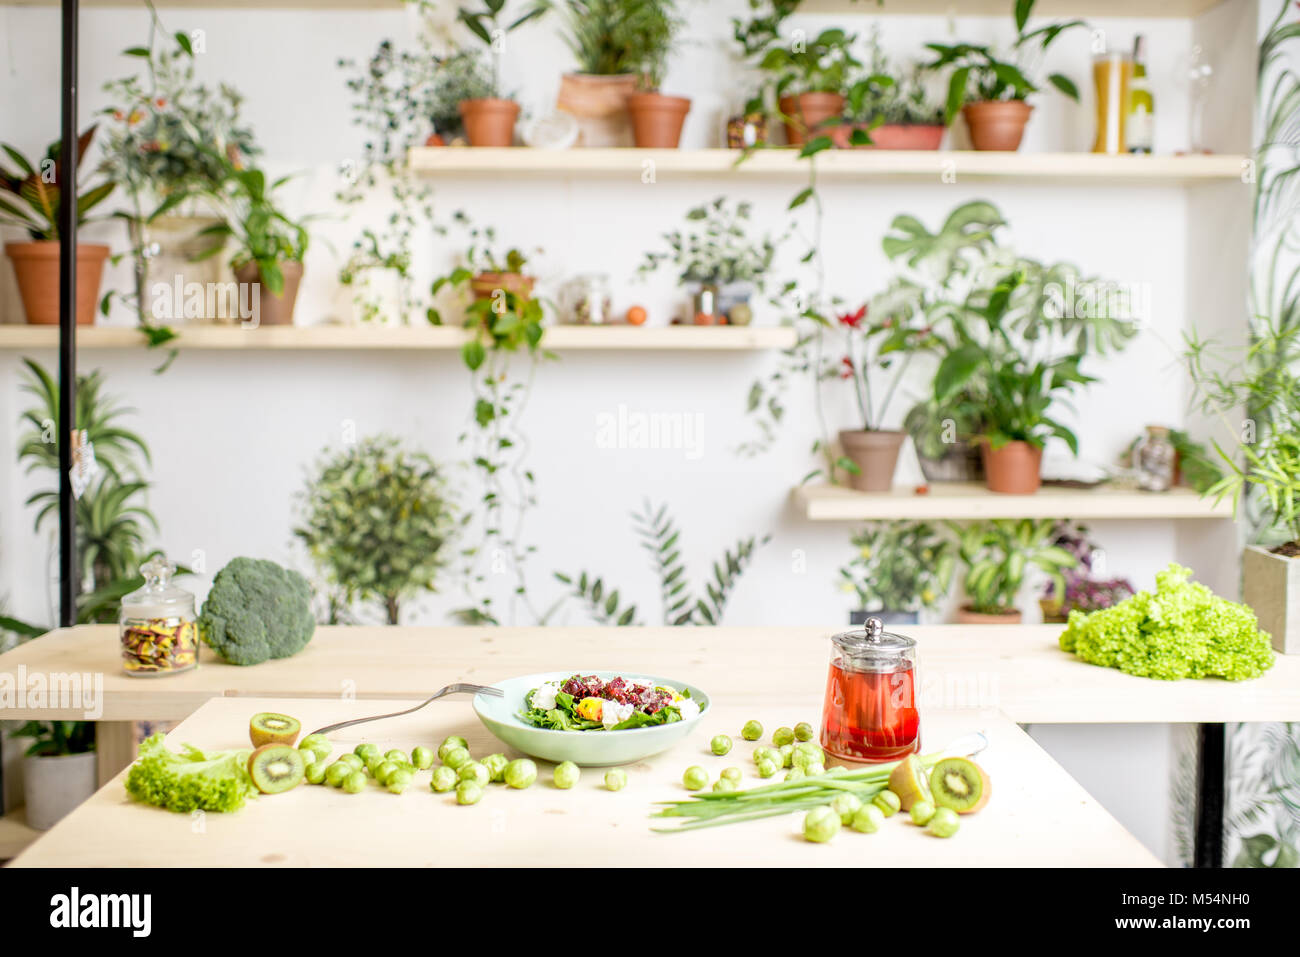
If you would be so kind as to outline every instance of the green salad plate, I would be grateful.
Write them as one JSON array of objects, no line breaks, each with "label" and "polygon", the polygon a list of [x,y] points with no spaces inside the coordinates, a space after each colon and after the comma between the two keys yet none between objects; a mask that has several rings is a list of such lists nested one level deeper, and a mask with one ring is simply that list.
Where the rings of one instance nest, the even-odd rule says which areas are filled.
[{"label": "green salad plate", "polygon": [[[679,680],[635,671],[558,671],[511,678],[492,685],[505,693],[502,698],[477,695],[473,700],[474,710],[485,727],[505,744],[530,756],[552,762],[571,761],[581,766],[606,766],[632,763],[669,749],[689,735],[709,708],[709,699],[701,690]],[[563,682],[576,674],[593,675],[605,681],[620,676],[645,679],[657,686],[666,686],[686,694],[700,707],[700,714],[659,725],[619,730],[552,730],[533,726],[522,718],[527,693],[547,682]]]}]

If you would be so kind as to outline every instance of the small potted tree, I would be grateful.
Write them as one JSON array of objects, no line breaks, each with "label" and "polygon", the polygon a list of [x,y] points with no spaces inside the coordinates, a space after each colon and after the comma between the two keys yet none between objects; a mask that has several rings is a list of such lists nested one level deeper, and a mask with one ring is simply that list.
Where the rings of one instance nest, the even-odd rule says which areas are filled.
[{"label": "small potted tree", "polygon": [[851,48],[856,38],[838,27],[823,31],[814,38],[798,45],[775,45],[769,48],[761,62],[762,69],[776,75],[775,89],[789,145],[801,146],[828,121],[838,120],[842,114],[850,70],[862,66],[852,55]]},{"label": "small potted tree", "polygon": [[27,826],[37,830],[47,830],[93,794],[97,786],[97,771],[94,728],[92,723],[75,721],[28,721],[12,733],[13,737],[31,739],[23,761],[23,779]]},{"label": "small potted tree", "polygon": [[921,610],[934,610],[949,587],[956,560],[956,545],[928,523],[912,521],[874,522],[852,535],[851,542],[856,551],[851,561],[839,569],[841,588],[857,597],[857,610],[851,611],[850,624],[864,624],[868,617],[878,617],[886,624],[917,624]]},{"label": "small potted tree", "polygon": [[[1087,27],[1085,21],[1079,19],[1027,29],[1035,0],[1017,0],[1014,11],[1016,36],[1007,59],[988,45],[962,43],[952,44],[927,43],[936,56],[926,67],[933,70],[950,70],[945,116],[949,124],[960,111],[967,123],[975,150],[1016,151],[1033,108],[1026,100],[1039,89],[1025,74],[1027,60],[1041,57],[1061,34],[1074,27]],[[1077,102],[1080,96],[1076,83],[1060,73],[1051,73],[1046,79],[1056,89]]]},{"label": "small potted tree", "polygon": [[485,6],[477,11],[461,7],[457,17],[486,47],[486,54],[490,62],[490,94],[462,100],[459,106],[466,136],[471,146],[488,147],[507,147],[513,144],[515,126],[520,110],[519,104],[502,92],[500,73],[501,49],[506,35],[545,12],[546,7],[539,2],[505,25],[499,22],[507,0],[483,0]]},{"label": "small potted tree", "polygon": [[1000,520],[973,523],[963,528],[954,522],[949,524],[957,538],[959,556],[966,569],[962,582],[968,601],[958,609],[957,622],[961,624],[1019,624],[1023,616],[1015,603],[1024,584],[1026,571],[1033,567],[1049,577],[1058,593],[1063,594],[1065,590],[1064,571],[1076,566],[1076,557],[1055,543],[1055,522],[1051,520]]},{"label": "small potted tree", "polygon": [[678,280],[692,292],[694,300],[692,313],[694,324],[708,325],[723,321],[736,325],[747,325],[752,317],[751,296],[764,289],[766,276],[784,236],[774,239],[767,234],[756,240],[749,236],[752,207],[748,202],[729,203],[725,197],[719,197],[708,204],[691,208],[686,214],[689,228],[664,234],[669,250],[648,252],[638,270],[643,277],[669,262],[679,271]]},{"label": "small potted tree", "polygon": [[1257,614],[1260,629],[1270,634],[1274,649],[1284,654],[1300,654],[1300,378],[1295,363],[1300,350],[1300,333],[1294,325],[1285,325],[1266,318],[1256,322],[1250,346],[1236,359],[1214,355],[1212,342],[1190,336],[1186,353],[1200,411],[1217,417],[1238,440],[1236,446],[1214,443],[1224,468],[1222,477],[1203,493],[1218,500],[1231,496],[1235,513],[1248,518],[1251,541],[1242,555],[1242,598]]},{"label": "small potted tree", "polygon": [[333,609],[332,617],[358,602],[380,605],[387,625],[398,625],[402,604],[423,593],[436,591],[437,576],[451,551],[449,543],[456,525],[439,467],[425,453],[404,448],[396,437],[376,436],[324,453],[301,501],[300,525],[294,531],[331,587],[340,595],[341,605]]},{"label": "small potted tree", "polygon": [[628,97],[627,104],[632,126],[634,144],[640,148],[678,148],[685,118],[690,109],[691,101],[686,97],[665,95],[660,91],[667,65],[676,37],[685,23],[675,12],[672,0],[660,0],[647,6],[653,7],[656,14],[664,22],[647,35],[647,45],[643,51],[643,64],[641,78],[637,91]]},{"label": "small potted tree", "polygon": [[[13,263],[26,317],[29,324],[56,325],[59,321],[60,212],[64,187],[77,176],[65,177],[61,164],[61,141],[55,141],[37,163],[30,162],[21,152],[6,144],[0,146],[17,167],[16,173],[0,165],[0,224],[23,229],[29,237],[27,241],[5,243],[5,252]],[[110,251],[107,245],[77,243],[77,301],[74,309],[78,325],[93,325],[103,268]],[[76,196],[78,226],[87,222],[89,212],[113,192],[113,182],[103,182],[86,188]],[[78,168],[90,145],[95,132],[94,125],[78,137]]]}]

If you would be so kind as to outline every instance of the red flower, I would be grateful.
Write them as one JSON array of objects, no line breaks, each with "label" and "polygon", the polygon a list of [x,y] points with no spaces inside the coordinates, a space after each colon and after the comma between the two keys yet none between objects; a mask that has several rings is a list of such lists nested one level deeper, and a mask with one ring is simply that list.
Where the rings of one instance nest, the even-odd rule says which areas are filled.
[{"label": "red flower", "polygon": [[855,371],[853,361],[847,356],[841,359],[842,367],[840,373],[840,379],[848,379],[853,377]]},{"label": "red flower", "polygon": [[840,314],[836,317],[841,325],[857,329],[867,313],[867,305],[865,304],[855,312]]}]

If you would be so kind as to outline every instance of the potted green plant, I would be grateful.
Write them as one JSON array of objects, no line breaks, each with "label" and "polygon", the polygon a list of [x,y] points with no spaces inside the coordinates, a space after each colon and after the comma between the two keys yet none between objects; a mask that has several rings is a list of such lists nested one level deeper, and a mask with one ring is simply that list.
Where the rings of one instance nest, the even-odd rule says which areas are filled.
[{"label": "potted green plant", "polygon": [[694,300],[692,313],[698,325],[723,320],[735,325],[747,325],[753,316],[749,300],[755,292],[761,292],[775,255],[784,237],[774,239],[768,234],[757,240],[750,238],[752,205],[747,202],[730,203],[725,197],[718,197],[710,203],[692,208],[686,213],[687,229],[672,231],[664,235],[668,250],[648,252],[638,269],[639,274],[646,275],[668,263],[678,270],[679,281],[692,292]]},{"label": "potted green plant", "polygon": [[1028,569],[1034,568],[1047,575],[1059,595],[1065,592],[1064,571],[1076,566],[1076,556],[1054,543],[1056,523],[1052,520],[1001,519],[972,523],[964,528],[953,521],[948,524],[957,538],[958,555],[966,569],[963,585],[968,601],[957,612],[957,622],[961,624],[1019,624],[1022,616],[1016,605]]},{"label": "potted green plant", "polygon": [[[24,229],[30,239],[5,243],[5,252],[13,263],[28,324],[55,325],[59,322],[59,263],[61,243],[59,232],[61,198],[68,179],[77,180],[77,175],[65,178],[60,160],[62,141],[55,141],[35,164],[8,143],[0,146],[17,168],[15,173],[0,165],[0,224]],[[93,324],[104,263],[110,252],[108,245],[78,243],[76,322],[81,325]],[[115,183],[101,182],[85,188],[76,196],[78,226],[89,221],[89,212],[112,193]],[[92,126],[78,137],[78,171],[97,128]]]},{"label": "potted green plant", "polygon": [[914,67],[906,71],[895,71],[879,44],[878,31],[872,30],[870,62],[864,75],[852,81],[847,92],[843,124],[831,130],[832,139],[839,148],[870,148],[894,150],[938,150],[946,127],[943,106],[932,100],[926,88],[919,68]]},{"label": "potted green plant", "polygon": [[[989,45],[964,43],[950,44],[931,43],[926,45],[936,56],[926,67],[932,70],[950,70],[945,116],[949,124],[960,111],[967,121],[973,147],[977,150],[1013,151],[1018,149],[1033,108],[1026,99],[1040,89],[1024,73],[1025,63],[1030,57],[1041,57],[1061,34],[1074,27],[1087,27],[1085,21],[1078,19],[1028,29],[1028,21],[1036,0],[1015,0],[1014,9],[1016,35],[1008,59]],[[1080,96],[1076,84],[1063,74],[1053,73],[1046,78],[1056,89],[1077,102]]]},{"label": "potted green plant", "polygon": [[1134,594],[1134,588],[1128,580],[1121,578],[1099,579],[1092,577],[1099,550],[1089,536],[1088,528],[1073,522],[1058,522],[1053,543],[1073,555],[1076,560],[1076,567],[1064,570],[1064,592],[1058,590],[1054,581],[1050,580],[1045,583],[1039,600],[1044,623],[1066,623],[1072,609],[1087,613],[1112,606]]},{"label": "potted green plant", "polygon": [[1296,372],[1300,346],[1300,328],[1263,317],[1256,322],[1249,346],[1237,357],[1216,354],[1215,343],[1190,335],[1185,355],[1196,391],[1193,398],[1202,412],[1217,417],[1237,440],[1236,445],[1214,443],[1224,469],[1222,478],[1203,493],[1218,500],[1231,496],[1235,515],[1248,518],[1253,540],[1242,555],[1242,597],[1259,618],[1259,627],[1271,636],[1274,649],[1284,654],[1300,654],[1300,374]]},{"label": "potted green plant", "polygon": [[[409,79],[414,81],[403,91],[414,101],[420,104],[418,108],[428,117],[432,131],[425,141],[426,147],[468,142],[461,104],[493,98],[495,92],[490,73],[486,70],[481,58],[471,50],[456,50],[446,56],[426,58],[409,52],[403,54],[411,66],[416,68]],[[426,82],[419,82],[419,64],[427,64],[432,74]]]},{"label": "potted green plant", "polygon": [[234,245],[230,263],[237,281],[255,291],[255,325],[292,325],[296,298],[304,270],[303,260],[308,247],[309,235],[303,221],[290,219],[274,201],[273,193],[288,180],[283,177],[268,184],[264,173],[257,169],[232,167],[221,200],[225,215],[222,222],[204,230],[204,234],[223,238],[222,250],[227,239]]},{"label": "potted green plant", "polygon": [[628,96],[627,105],[631,121],[634,145],[640,148],[678,148],[686,115],[690,109],[691,101],[688,97],[666,95],[661,92],[668,57],[685,22],[674,10],[674,0],[659,0],[649,5],[663,22],[661,27],[648,32],[638,90]]},{"label": "potted green plant", "polygon": [[[545,12],[546,7],[539,3],[532,4],[520,15],[504,25],[499,20],[507,0],[483,0],[484,6],[478,10],[459,8],[458,18],[485,46],[490,65],[490,94],[462,100],[458,108],[462,117],[466,136],[472,147],[507,147],[513,144],[515,126],[520,110],[519,103],[502,92],[500,74],[501,49],[506,35]],[[470,92],[477,92],[471,85]]]},{"label": "potted green plant", "polygon": [[917,624],[921,610],[935,610],[949,586],[956,561],[955,543],[928,523],[913,521],[873,522],[852,535],[851,542],[856,551],[854,557],[839,569],[841,588],[857,597],[857,610],[851,611],[850,624],[863,624],[869,616],[880,618],[884,624]]},{"label": "potted green plant", "polygon": [[640,84],[648,62],[665,59],[678,25],[670,10],[657,2],[642,0],[548,0],[548,5],[562,12],[564,38],[577,62],[579,70],[562,75],[556,108],[575,117],[579,128],[578,145],[589,147],[619,147],[631,145],[633,135],[627,103]]},{"label": "potted green plant", "polygon": [[23,761],[23,782],[27,825],[35,830],[47,830],[93,794],[97,786],[97,773],[94,725],[88,722],[70,721],[28,721],[12,732],[11,737],[31,739]]},{"label": "potted green plant", "polygon": [[401,605],[423,592],[436,591],[437,578],[451,551],[449,543],[456,525],[440,469],[426,453],[404,448],[397,438],[377,435],[323,454],[301,499],[300,523],[293,534],[304,543],[329,585],[338,591],[346,607],[358,602],[379,604],[389,625],[399,624]]},{"label": "potted green plant", "polygon": [[776,76],[774,86],[789,145],[801,146],[824,124],[840,117],[843,110],[850,72],[861,65],[850,49],[857,38],[838,28],[831,28],[800,44],[772,46],[763,57],[760,68]]},{"label": "potted green plant", "polygon": [[[479,227],[462,211],[458,211],[451,217],[454,224],[464,230],[468,241],[462,263],[446,275],[436,278],[431,288],[431,294],[436,296],[445,288],[468,288],[475,300],[489,300],[500,291],[508,294],[522,303],[531,299],[536,279],[525,272],[529,260],[525,252],[514,246],[503,250],[498,247],[496,230],[493,226]],[[431,320],[437,311],[432,310]]]}]

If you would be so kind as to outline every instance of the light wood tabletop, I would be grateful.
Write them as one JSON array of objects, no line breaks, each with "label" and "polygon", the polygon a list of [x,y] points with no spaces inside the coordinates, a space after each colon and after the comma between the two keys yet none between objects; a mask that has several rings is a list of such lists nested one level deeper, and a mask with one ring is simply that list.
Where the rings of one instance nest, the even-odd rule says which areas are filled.
[{"label": "light wood tabletop", "polygon": [[[490,784],[480,804],[463,807],[429,788],[430,771],[420,772],[407,792],[394,796],[373,783],[355,796],[330,787],[304,785],[282,795],[257,797],[237,813],[194,816],[136,804],[126,796],[121,774],[27,849],[10,866],[483,866],[737,866],[1160,866],[1158,861],[1013,722],[994,712],[923,712],[924,748],[934,751],[977,729],[988,735],[990,746],[979,758],[992,780],[992,800],[979,814],[964,816],[960,832],[946,840],[932,837],[897,814],[870,836],[845,829],[828,844],[811,844],[800,837],[801,814],[671,835],[651,831],[653,802],[686,797],[680,776],[690,764],[705,767],[713,780],[728,765],[743,769],[746,788],[763,783],[738,732],[745,719],[758,718],[769,728],[818,719],[820,693],[803,688],[760,703],[733,678],[689,738],[667,752],[627,767],[628,785],[616,793],[603,788],[603,769],[587,769],[573,790],[554,788],[550,764],[540,761],[538,782],[524,791]],[[292,713],[309,728],[374,712],[370,702],[270,698],[211,699],[167,736],[172,748],[188,742],[204,749],[245,748],[250,714],[264,710]],[[337,755],[366,739],[387,747],[435,746],[447,734],[463,734],[477,757],[503,748],[478,722],[468,701],[445,699],[413,715],[331,734]],[[726,758],[708,752],[708,739],[718,731],[733,734],[738,744]]]},{"label": "light wood tabletop", "polygon": [[[554,670],[638,670],[675,677],[708,690],[725,687],[734,702],[757,701],[791,690],[820,693],[825,683],[833,627],[597,628],[379,627],[319,627],[310,645],[297,656],[250,667],[226,666],[205,649],[198,669],[174,676],[136,679],[121,672],[116,626],[81,626],[52,632],[0,656],[0,674],[102,674],[102,721],[180,720],[211,698],[233,695],[372,699],[424,697],[446,684],[464,680],[487,684],[515,675]],[[1168,682],[1135,677],[1082,662],[1057,647],[1060,626],[936,625],[902,629],[918,641],[921,704],[945,708],[994,707],[1018,723],[1159,723],[1300,720],[1300,656],[1278,656],[1274,668],[1258,679],[1236,683],[1211,679]],[[84,708],[12,707],[0,701],[0,718],[82,718]]]}]

